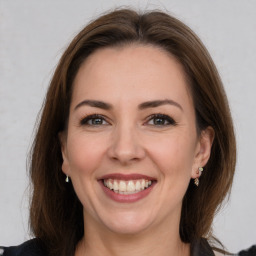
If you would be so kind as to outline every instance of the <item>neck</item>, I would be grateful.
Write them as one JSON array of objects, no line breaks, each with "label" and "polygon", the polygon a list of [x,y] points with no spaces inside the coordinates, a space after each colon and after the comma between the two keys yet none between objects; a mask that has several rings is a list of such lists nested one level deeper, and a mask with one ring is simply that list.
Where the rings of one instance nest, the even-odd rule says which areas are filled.
[{"label": "neck", "polygon": [[[75,256],[128,256],[132,255],[137,256],[145,255],[150,256],[168,256],[172,255],[179,256],[190,256],[190,245],[182,242],[179,235],[179,229],[178,225],[174,228],[168,225],[169,223],[164,223],[165,225],[157,225],[157,227],[145,230],[137,234],[118,234],[106,229],[100,229],[100,232],[95,231],[95,225],[87,225],[85,229],[84,237],[78,244]],[[170,229],[166,229],[166,226],[171,227]]]}]

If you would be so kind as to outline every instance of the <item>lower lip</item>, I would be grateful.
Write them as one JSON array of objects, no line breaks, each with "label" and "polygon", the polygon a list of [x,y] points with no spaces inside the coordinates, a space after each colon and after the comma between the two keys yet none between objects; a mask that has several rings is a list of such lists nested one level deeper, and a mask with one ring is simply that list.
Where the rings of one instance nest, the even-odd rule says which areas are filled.
[{"label": "lower lip", "polygon": [[151,186],[149,187],[148,188],[136,193],[127,195],[123,194],[116,193],[112,190],[109,189],[105,186],[104,185],[102,180],[99,182],[105,193],[105,194],[113,200],[117,202],[124,203],[132,203],[140,200],[146,197],[152,190],[156,183],[157,182],[153,182]]}]

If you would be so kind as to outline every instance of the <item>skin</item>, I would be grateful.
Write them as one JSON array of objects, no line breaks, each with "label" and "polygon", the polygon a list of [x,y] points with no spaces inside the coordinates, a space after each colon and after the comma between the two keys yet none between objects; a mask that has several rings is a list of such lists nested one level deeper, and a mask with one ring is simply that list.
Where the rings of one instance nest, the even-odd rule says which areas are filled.
[{"label": "skin", "polygon": [[[121,256],[130,255],[189,255],[189,245],[182,242],[179,235],[179,224],[183,198],[191,178],[198,178],[198,167],[205,166],[209,157],[214,133],[210,127],[198,135],[196,130],[195,113],[193,103],[184,74],[182,67],[174,58],[161,49],[152,46],[130,45],[125,47],[107,48],[98,50],[87,59],[80,68],[73,84],[74,88],[70,108],[70,113],[67,131],[60,135],[62,146],[63,164],[62,168],[64,173],[70,176],[75,190],[84,208],[84,237],[77,246],[76,255],[117,255]],[[104,192],[98,181],[101,176],[112,173],[132,174],[137,173],[154,177],[157,181],[151,192],[144,198],[132,203],[120,203],[109,198]],[[176,103],[141,109],[137,108],[143,102],[168,99]],[[112,109],[105,109],[80,103],[86,100],[93,100],[102,101],[112,105]],[[159,113],[166,115],[175,121],[170,122],[165,119],[158,119],[150,116]],[[81,123],[84,118],[92,114],[97,114],[103,116],[98,118]]]}]

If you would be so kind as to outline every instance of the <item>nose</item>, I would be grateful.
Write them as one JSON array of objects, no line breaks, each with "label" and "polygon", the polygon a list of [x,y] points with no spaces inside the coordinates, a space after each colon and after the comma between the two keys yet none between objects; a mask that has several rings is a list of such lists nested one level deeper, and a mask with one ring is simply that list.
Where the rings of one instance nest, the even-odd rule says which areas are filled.
[{"label": "nose", "polygon": [[141,139],[135,127],[129,127],[124,125],[122,126],[116,127],[116,128],[113,132],[109,149],[108,150],[108,155],[111,159],[119,162],[123,165],[128,165],[132,163],[143,159],[146,155],[145,150],[141,142]]}]

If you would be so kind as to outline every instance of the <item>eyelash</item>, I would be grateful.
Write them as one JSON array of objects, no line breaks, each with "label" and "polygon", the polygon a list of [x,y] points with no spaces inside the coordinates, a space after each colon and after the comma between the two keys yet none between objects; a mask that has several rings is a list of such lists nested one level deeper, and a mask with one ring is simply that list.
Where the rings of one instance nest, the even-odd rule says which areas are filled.
[{"label": "eyelash", "polygon": [[[150,116],[147,118],[147,122],[154,119],[160,119],[164,120],[164,123],[165,123],[167,120],[168,124],[150,124],[152,126],[168,126],[172,125],[174,126],[177,124],[174,119],[169,116],[164,114],[158,113],[159,114],[154,114]],[[105,117],[101,115],[97,114],[93,114],[82,118],[80,121],[80,125],[84,126],[96,126],[107,125],[105,124],[89,124],[89,121],[91,121],[94,119],[99,119],[106,122]]]},{"label": "eyelash", "polygon": [[80,125],[93,126],[97,126],[99,125],[92,124],[88,124],[88,122],[94,119],[100,119],[105,120],[105,117],[101,115],[97,114],[91,114],[93,115],[89,115],[87,116],[82,118],[80,122]]},{"label": "eyelash", "polygon": [[149,117],[147,120],[147,122],[154,119],[162,119],[168,122],[168,124],[161,124],[159,125],[155,124],[152,126],[168,126],[172,125],[175,126],[177,124],[174,119],[169,116],[164,114],[158,113],[159,114],[154,114],[150,116]]}]

